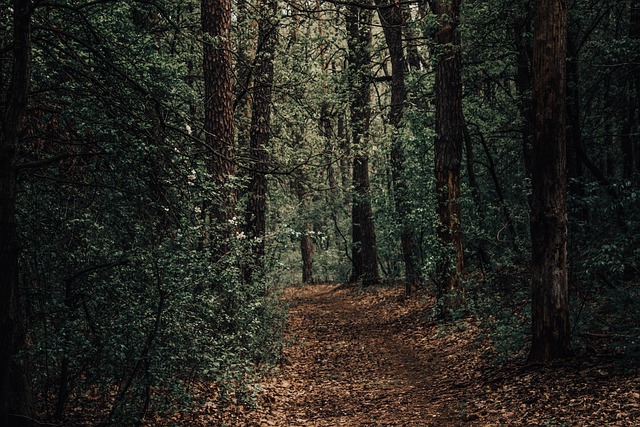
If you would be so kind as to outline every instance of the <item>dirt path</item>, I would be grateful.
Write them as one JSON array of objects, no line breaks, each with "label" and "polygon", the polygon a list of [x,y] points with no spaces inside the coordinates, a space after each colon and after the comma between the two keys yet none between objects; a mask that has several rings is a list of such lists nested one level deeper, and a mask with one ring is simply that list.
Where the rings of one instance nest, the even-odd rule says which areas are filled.
[{"label": "dirt path", "polygon": [[273,411],[261,423],[288,426],[440,426],[458,425],[466,419],[459,402],[452,406],[442,385],[449,382],[463,386],[465,378],[448,378],[451,373],[443,366],[454,359],[453,349],[442,348],[435,352],[425,351],[424,343],[429,340],[428,336],[419,338],[422,348],[416,348],[415,329],[406,327],[420,322],[411,302],[403,302],[398,293],[380,295],[375,292],[360,293],[332,285],[318,285],[290,289],[286,297],[291,304],[289,314],[288,337],[293,343],[286,351],[283,369],[265,386]]},{"label": "dirt path", "polygon": [[287,341],[281,365],[262,382],[258,407],[250,410],[243,406],[222,410],[215,405],[190,415],[190,421],[178,425],[286,427],[319,426],[576,426],[640,426],[640,383],[637,366],[635,373],[618,369],[618,359],[582,356],[563,365],[546,368],[531,368],[517,362],[499,366],[486,357],[491,344],[472,318],[447,325],[428,323],[428,314],[433,302],[423,295],[404,300],[401,288],[362,291],[334,285],[315,285],[289,288],[283,296],[290,307],[285,336]]}]

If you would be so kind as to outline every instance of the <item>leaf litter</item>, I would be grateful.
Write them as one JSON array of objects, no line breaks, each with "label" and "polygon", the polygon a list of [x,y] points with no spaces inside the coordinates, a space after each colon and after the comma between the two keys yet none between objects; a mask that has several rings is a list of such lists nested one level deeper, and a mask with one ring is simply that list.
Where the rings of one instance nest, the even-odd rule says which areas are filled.
[{"label": "leaf litter", "polygon": [[423,294],[404,299],[402,287],[375,288],[365,291],[343,285],[320,284],[287,288],[283,298],[290,306],[285,335],[286,345],[280,365],[260,382],[256,408],[234,405],[214,410],[210,407],[180,416],[180,425],[260,426],[440,426],[635,426],[640,424],[640,384],[636,360],[635,373],[620,369],[615,359],[582,355],[552,367],[527,366],[522,360],[498,365],[487,355],[491,347],[477,320],[469,317],[447,325],[429,320],[433,300]]}]

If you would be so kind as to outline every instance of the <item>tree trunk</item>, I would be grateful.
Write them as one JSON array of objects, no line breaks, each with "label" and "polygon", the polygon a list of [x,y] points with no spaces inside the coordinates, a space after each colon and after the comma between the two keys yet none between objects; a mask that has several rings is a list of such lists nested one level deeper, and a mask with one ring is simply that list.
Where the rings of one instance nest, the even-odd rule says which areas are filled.
[{"label": "tree trunk", "polygon": [[16,213],[16,154],[21,124],[27,106],[30,77],[31,41],[31,2],[27,0],[15,0],[13,4],[13,29],[12,68],[7,87],[0,87],[4,92],[0,123],[0,272],[0,352],[0,425],[21,426],[32,425],[33,409],[29,384],[25,364],[14,363],[13,358],[25,345],[24,317],[19,297],[18,272],[18,251]]},{"label": "tree trunk", "polygon": [[[274,57],[276,44],[277,28],[275,21],[277,13],[277,4],[276,0],[270,0],[261,7],[258,22],[258,47],[254,80],[254,87],[251,110],[252,114],[250,136],[250,148],[251,168],[248,189],[248,197],[246,217],[248,236],[252,239],[253,257],[253,268],[261,270],[264,265],[266,225],[267,168],[267,151],[271,134],[270,121],[273,82],[274,78]],[[245,278],[251,280],[251,268],[245,271]]]},{"label": "tree trunk", "polygon": [[[461,59],[460,33],[458,28],[459,22],[461,0],[439,0],[434,3],[438,22],[438,28],[435,36],[438,59],[436,67],[435,88],[436,118],[435,165],[437,213],[439,219],[438,236],[443,248],[443,255],[438,259],[436,282],[440,298],[450,294],[458,293],[461,287],[461,274],[464,266],[459,199],[460,193],[460,176],[464,135],[463,130],[465,125],[462,108]],[[451,304],[445,302],[445,307]]]},{"label": "tree trunk", "polygon": [[234,24],[237,29],[235,32],[237,38],[236,42],[235,61],[235,74],[236,78],[234,84],[234,120],[235,132],[239,145],[238,150],[241,151],[245,148],[244,144],[250,140],[251,111],[250,111],[252,80],[253,75],[252,62],[254,54],[254,48],[256,44],[255,35],[255,22],[252,18],[251,4],[249,4],[249,0],[238,0],[236,3],[236,19]]},{"label": "tree trunk", "polygon": [[392,70],[391,91],[391,101],[389,119],[393,128],[391,156],[391,173],[395,205],[401,227],[401,242],[406,280],[406,293],[410,294],[414,288],[418,286],[420,281],[419,269],[416,264],[415,254],[416,248],[414,237],[415,232],[409,223],[409,206],[404,173],[405,157],[399,133],[407,95],[405,84],[405,74],[407,70],[407,64],[404,53],[402,36],[403,36],[404,21],[401,8],[397,3],[391,8],[388,0],[376,0],[379,17],[390,54]]},{"label": "tree trunk", "polygon": [[214,233],[211,243],[215,261],[219,260],[227,250],[226,242],[233,231],[231,222],[235,212],[236,194],[235,190],[229,186],[229,178],[235,175],[236,169],[234,154],[234,124],[232,68],[230,36],[231,10],[230,0],[202,0],[201,9],[202,28],[205,35],[203,65],[204,87],[204,107],[205,115],[204,128],[206,145],[210,151],[207,163],[208,172],[211,174],[218,198],[211,201],[209,206],[213,228],[220,233]]},{"label": "tree trunk", "polygon": [[533,11],[531,5],[525,1],[523,16],[515,23],[513,35],[514,39],[514,46],[517,53],[517,70],[515,78],[515,85],[521,119],[521,123],[523,160],[526,179],[531,179],[531,158],[533,127],[533,117],[531,95],[532,76],[531,71],[532,47],[525,35],[531,33],[532,22],[533,18]]},{"label": "tree trunk", "polygon": [[[640,147],[638,147],[638,117],[640,98],[640,57],[640,53],[636,50],[629,61],[630,65],[629,75],[634,77],[629,82],[629,87],[625,95],[626,113],[626,120],[623,126],[620,139],[623,158],[623,178],[626,180],[633,180],[637,185],[638,173],[638,159],[640,155]],[[630,7],[629,38],[638,46],[640,43],[640,0],[632,0]]]},{"label": "tree trunk", "polygon": [[537,0],[537,6],[534,33],[533,74],[533,93],[534,131],[532,165],[532,211],[530,224],[532,239],[532,345],[529,357],[530,363],[544,363],[570,355],[567,254],[566,157],[566,132],[565,128],[566,100],[566,58],[567,48],[566,33],[567,7],[566,0]]},{"label": "tree trunk", "polygon": [[302,264],[302,282],[306,284],[314,283],[313,272],[313,260],[315,253],[311,237],[311,231],[313,231],[313,226],[306,218],[307,217],[309,208],[309,196],[305,190],[302,173],[300,173],[295,175],[294,182],[295,190],[299,203],[301,217],[305,218],[304,226],[300,238],[300,244]]},{"label": "tree trunk", "polygon": [[401,2],[403,3],[395,3],[397,8],[398,4],[401,9],[403,27],[402,30],[404,38],[406,41],[406,51],[407,53],[406,58],[407,64],[411,71],[416,71],[422,69],[424,62],[417,48],[417,41],[419,38],[411,26],[413,18],[412,17],[412,12],[407,3]]},{"label": "tree trunk", "polygon": [[[577,38],[577,34],[572,35],[568,33],[567,40],[567,89],[567,117],[566,154],[567,185],[568,193],[580,198],[584,196],[583,170],[584,170],[581,154],[583,149],[582,145],[581,114],[580,85],[580,52]],[[574,210],[574,215],[582,220],[588,219],[588,212],[585,208],[578,210]]]},{"label": "tree trunk", "polygon": [[315,253],[310,233],[313,229],[311,222],[305,224],[305,229],[301,237],[300,245],[302,260],[302,282],[305,284],[310,284],[314,283],[313,270],[313,258]]},{"label": "tree trunk", "polygon": [[353,172],[353,182],[354,192],[352,206],[352,260],[353,268],[351,282],[362,280],[363,286],[372,285],[379,281],[375,230],[370,199],[369,162],[367,151],[369,136],[369,128],[371,112],[370,105],[371,100],[370,89],[371,76],[370,63],[371,27],[372,13],[370,9],[361,8],[357,5],[348,5],[346,19],[350,86],[353,90],[350,108],[352,131],[352,142],[354,149]]}]

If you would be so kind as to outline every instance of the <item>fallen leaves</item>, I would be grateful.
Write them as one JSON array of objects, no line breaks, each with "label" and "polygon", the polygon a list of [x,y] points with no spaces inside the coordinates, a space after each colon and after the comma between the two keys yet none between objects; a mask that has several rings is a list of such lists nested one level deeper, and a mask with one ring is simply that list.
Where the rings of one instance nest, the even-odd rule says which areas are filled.
[{"label": "fallen leaves", "polygon": [[362,292],[344,286],[316,285],[289,288],[284,295],[291,307],[286,333],[288,343],[281,366],[262,382],[258,408],[219,408],[213,416],[211,405],[204,405],[200,413],[189,414],[184,421],[185,425],[276,426],[284,427],[313,426],[636,426],[640,417],[640,386],[636,375],[619,375],[613,362],[580,358],[564,365],[551,368],[534,368],[515,363],[497,367],[484,356],[489,346],[474,319],[464,319],[450,325],[441,325],[428,322],[425,313],[430,313],[432,301],[423,295],[404,300],[401,288],[378,289]]}]

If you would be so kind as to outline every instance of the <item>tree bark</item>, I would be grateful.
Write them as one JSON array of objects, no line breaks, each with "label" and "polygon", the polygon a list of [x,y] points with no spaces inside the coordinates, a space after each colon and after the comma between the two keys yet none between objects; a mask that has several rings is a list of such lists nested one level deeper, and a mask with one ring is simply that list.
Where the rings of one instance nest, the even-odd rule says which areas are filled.
[{"label": "tree bark", "polygon": [[206,144],[210,151],[207,163],[207,168],[213,179],[214,188],[218,195],[217,199],[211,201],[209,207],[214,230],[217,230],[210,242],[213,250],[214,260],[219,260],[227,250],[227,243],[232,231],[231,222],[235,212],[236,192],[229,184],[230,178],[236,174],[234,142],[234,117],[232,68],[230,34],[231,14],[230,0],[202,0],[201,9],[202,28],[205,36],[203,64],[204,86],[204,108],[205,116],[204,127]]},{"label": "tree bark", "polygon": [[310,284],[314,283],[313,270],[313,260],[315,253],[310,233],[313,229],[312,224],[307,222],[300,242],[302,261],[302,282],[305,284]]},{"label": "tree bark", "polygon": [[532,239],[532,345],[529,357],[530,363],[544,363],[570,355],[569,311],[568,292],[567,259],[566,153],[566,65],[567,43],[567,0],[537,0],[534,34],[533,69],[533,93],[534,131],[532,165],[532,211],[530,223]]},{"label": "tree bark", "polygon": [[[532,80],[531,72],[532,46],[525,34],[530,34],[533,20],[533,11],[531,5],[527,2],[525,2],[523,14],[515,24],[513,33],[514,41],[514,46],[517,53],[517,70],[515,78],[515,86],[518,100],[517,104],[520,112],[521,122],[523,160],[526,178],[531,179],[531,165],[533,126],[533,117],[531,96]],[[528,200],[529,204],[532,202]]]},{"label": "tree bark", "polygon": [[0,121],[0,272],[0,353],[0,425],[23,426],[32,425],[33,413],[32,397],[25,365],[14,363],[13,357],[25,347],[24,315],[20,304],[18,278],[18,251],[16,213],[16,155],[21,125],[27,105],[30,80],[31,54],[31,23],[32,5],[30,0],[14,0],[13,5],[13,30],[12,69],[4,93]]},{"label": "tree bark", "polygon": [[[583,150],[582,144],[581,115],[580,82],[580,49],[578,43],[577,34],[570,34],[568,28],[567,43],[567,92],[567,117],[566,154],[567,185],[568,193],[581,198],[584,196],[583,172],[584,168],[580,154]],[[588,219],[588,211],[584,208],[573,212],[574,214],[582,220]]]},{"label": "tree bark", "polygon": [[438,259],[436,279],[439,296],[443,296],[458,293],[461,287],[461,275],[464,265],[459,198],[460,194],[460,176],[464,135],[463,130],[465,125],[462,108],[461,57],[461,41],[458,27],[459,21],[461,0],[438,0],[433,4],[438,21],[438,28],[435,35],[438,59],[436,67],[435,87],[436,117],[435,164],[437,214],[439,221],[437,233],[443,248],[443,255]]},{"label": "tree bark", "polygon": [[394,3],[401,8],[401,14],[403,22],[403,26],[402,30],[404,38],[406,41],[406,51],[407,53],[406,58],[407,64],[411,71],[416,71],[423,68],[424,61],[419,52],[418,51],[416,41],[419,38],[411,26],[413,18],[411,10],[408,4],[403,2]]},{"label": "tree bark", "polygon": [[371,112],[370,104],[371,100],[370,87],[371,77],[369,48],[371,44],[371,27],[372,13],[370,9],[351,4],[347,8],[346,22],[349,66],[348,70],[352,94],[350,108],[352,131],[352,142],[354,149],[353,172],[353,182],[354,192],[352,204],[352,262],[353,266],[351,282],[362,280],[363,286],[368,286],[379,282],[375,229],[370,198],[369,161],[367,153]]},{"label": "tree bark", "polygon": [[380,20],[390,55],[392,71],[391,90],[391,100],[389,120],[393,128],[391,156],[391,173],[395,207],[399,218],[401,230],[401,243],[406,279],[405,287],[407,295],[420,284],[420,275],[415,256],[416,246],[413,227],[409,223],[410,210],[404,173],[405,157],[401,139],[399,134],[407,96],[407,91],[405,85],[405,75],[407,71],[407,62],[405,58],[403,47],[403,29],[405,28],[402,10],[398,4],[390,7],[389,0],[375,0]]},{"label": "tree bark", "polygon": [[[271,135],[270,120],[273,82],[274,78],[274,58],[277,39],[277,27],[276,23],[277,9],[277,2],[273,0],[268,0],[260,9],[258,24],[258,48],[256,62],[252,103],[252,114],[250,134],[250,152],[251,166],[248,189],[248,196],[246,216],[248,235],[252,240],[253,258],[253,268],[261,270],[264,266],[266,223],[267,171],[268,161],[267,151]],[[251,280],[251,269],[245,269],[245,276],[246,280]]]},{"label": "tree bark", "polygon": [[[638,179],[638,162],[640,158],[640,149],[638,142],[639,140],[637,135],[639,126],[638,113],[640,109],[640,53],[636,50],[630,59],[629,75],[634,77],[629,82],[629,87],[626,94],[626,120],[623,125],[622,132],[620,139],[623,158],[623,178],[626,180],[633,180],[637,185]],[[633,0],[630,5],[629,28],[629,38],[638,46],[640,43],[640,0]]]},{"label": "tree bark", "polygon": [[311,233],[313,230],[313,225],[306,218],[309,209],[309,196],[305,189],[302,173],[298,173],[294,178],[294,183],[295,191],[298,198],[301,217],[306,219],[304,225],[300,239],[300,244],[302,264],[302,282],[306,284],[314,283],[313,270],[313,260],[315,253],[311,237]]}]

